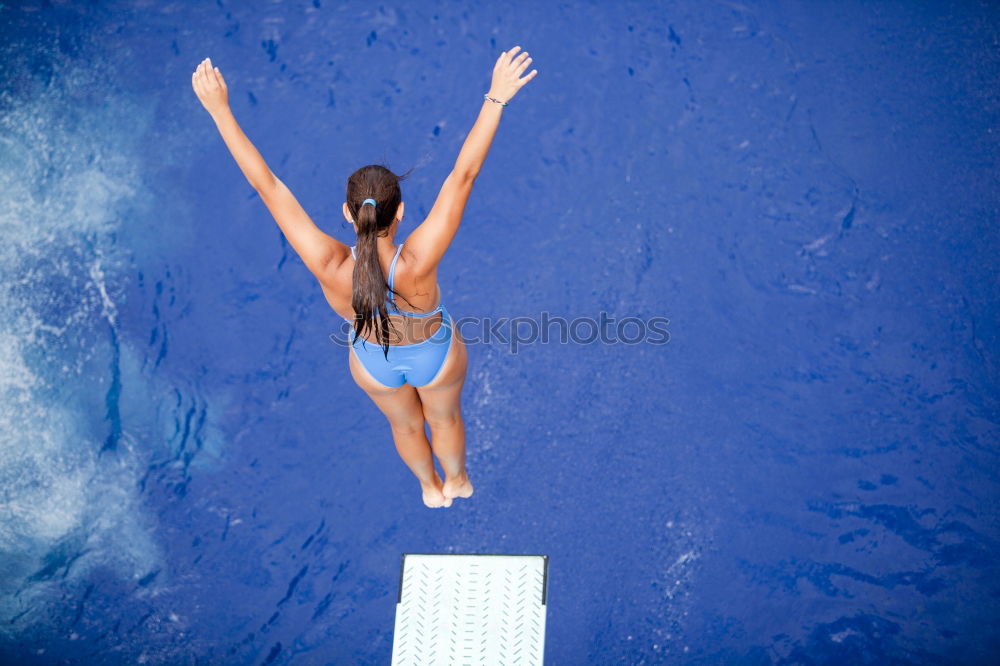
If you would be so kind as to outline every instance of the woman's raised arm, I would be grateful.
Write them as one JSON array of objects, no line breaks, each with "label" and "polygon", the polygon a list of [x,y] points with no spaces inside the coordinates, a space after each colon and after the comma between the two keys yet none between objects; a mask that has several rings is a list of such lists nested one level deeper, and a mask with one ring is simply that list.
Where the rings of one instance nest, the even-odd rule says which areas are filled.
[{"label": "woman's raised arm", "polygon": [[428,216],[409,236],[406,241],[409,259],[414,262],[416,273],[429,273],[434,271],[455,235],[474,182],[484,162],[497,129],[504,106],[526,83],[535,77],[537,70],[533,70],[526,76],[520,77],[532,60],[526,51],[515,57],[520,48],[516,46],[509,51],[502,53],[494,67],[491,87],[487,97],[497,100],[484,99],[479,115],[462,147],[452,171],[446,179]]},{"label": "woman's raised arm", "polygon": [[274,175],[258,151],[239,126],[228,104],[227,86],[218,67],[213,67],[207,57],[192,74],[192,86],[203,106],[213,119],[226,145],[249,183],[258,193],[278,224],[290,244],[313,274],[320,280],[350,255],[349,248],[319,229],[302,207],[287,186]]}]

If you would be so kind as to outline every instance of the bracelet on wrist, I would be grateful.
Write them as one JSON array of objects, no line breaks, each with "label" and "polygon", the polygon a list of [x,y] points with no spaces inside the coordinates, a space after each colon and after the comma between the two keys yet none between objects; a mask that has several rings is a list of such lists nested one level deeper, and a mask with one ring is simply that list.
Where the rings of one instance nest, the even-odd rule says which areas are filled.
[{"label": "bracelet on wrist", "polygon": [[505,107],[508,105],[508,102],[503,102],[499,100],[489,96],[488,94],[484,94],[484,99],[488,100],[495,103],[499,104]]}]

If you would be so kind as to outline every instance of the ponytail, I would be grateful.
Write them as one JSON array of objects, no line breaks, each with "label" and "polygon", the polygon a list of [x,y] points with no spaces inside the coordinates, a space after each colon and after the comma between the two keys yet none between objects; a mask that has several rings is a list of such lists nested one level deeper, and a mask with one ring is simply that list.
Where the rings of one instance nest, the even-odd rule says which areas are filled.
[{"label": "ponytail", "polygon": [[379,262],[377,245],[378,231],[376,207],[362,204],[356,217],[358,234],[356,250],[356,260],[353,275],[352,306],[355,313],[355,331],[358,338],[374,330],[377,343],[383,347],[384,353],[387,359],[389,343],[389,332],[394,331],[390,324],[385,300],[389,287]]},{"label": "ponytail", "polygon": [[[387,293],[398,294],[390,289],[379,262],[377,238],[385,235],[390,227],[401,200],[399,181],[407,177],[410,171],[399,177],[382,165],[369,165],[354,172],[348,180],[346,201],[357,227],[357,243],[355,249],[355,262],[352,291],[352,307],[355,313],[354,329],[356,338],[367,338],[373,331],[375,341],[381,346],[387,360],[390,333],[397,333],[390,323],[386,301]],[[374,206],[359,203],[368,198],[372,198],[378,203]]]}]

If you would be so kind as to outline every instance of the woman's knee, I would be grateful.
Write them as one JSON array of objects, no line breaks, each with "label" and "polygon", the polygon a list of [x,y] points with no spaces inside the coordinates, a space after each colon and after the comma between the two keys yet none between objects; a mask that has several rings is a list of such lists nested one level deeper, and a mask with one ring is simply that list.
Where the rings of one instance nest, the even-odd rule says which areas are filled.
[{"label": "woman's knee", "polygon": [[425,409],[424,417],[431,428],[435,429],[450,428],[462,424],[462,420],[461,411],[458,409],[442,411],[431,411]]},{"label": "woman's knee", "polygon": [[409,419],[395,420],[390,419],[390,426],[395,434],[403,436],[411,436],[424,432],[424,421],[422,418],[418,419],[408,418]]}]

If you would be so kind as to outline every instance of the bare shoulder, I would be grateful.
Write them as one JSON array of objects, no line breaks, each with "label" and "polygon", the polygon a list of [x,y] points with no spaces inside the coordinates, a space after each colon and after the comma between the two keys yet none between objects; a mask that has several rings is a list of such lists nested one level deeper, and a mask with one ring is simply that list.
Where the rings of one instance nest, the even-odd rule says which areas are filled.
[{"label": "bare shoulder", "polygon": [[314,273],[315,276],[323,287],[325,291],[330,290],[350,294],[352,287],[354,260],[349,253],[345,259],[337,263],[332,262],[326,266],[324,270]]},{"label": "bare shoulder", "polygon": [[396,267],[396,276],[403,275],[415,280],[421,280],[429,278],[435,278],[439,261],[432,261],[425,255],[410,248],[410,237],[402,245],[402,249]]}]

